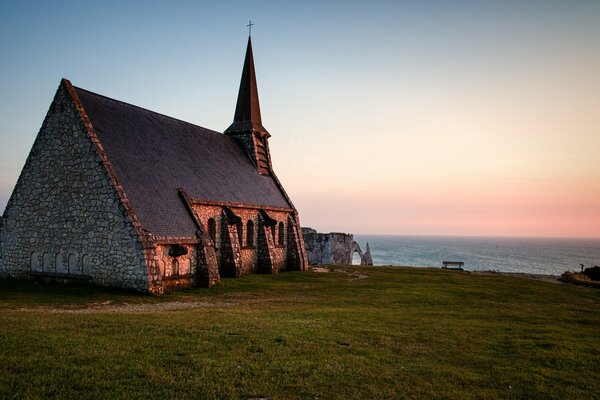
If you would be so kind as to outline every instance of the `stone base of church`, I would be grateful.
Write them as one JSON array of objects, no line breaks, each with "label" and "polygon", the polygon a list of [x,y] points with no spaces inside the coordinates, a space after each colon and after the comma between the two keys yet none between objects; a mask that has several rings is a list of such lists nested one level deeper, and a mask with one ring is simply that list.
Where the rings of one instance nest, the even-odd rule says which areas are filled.
[{"label": "stone base of church", "polygon": [[53,282],[54,283],[77,283],[88,282],[91,280],[91,276],[65,273],[38,272],[31,271],[28,275],[31,280],[47,283]]}]

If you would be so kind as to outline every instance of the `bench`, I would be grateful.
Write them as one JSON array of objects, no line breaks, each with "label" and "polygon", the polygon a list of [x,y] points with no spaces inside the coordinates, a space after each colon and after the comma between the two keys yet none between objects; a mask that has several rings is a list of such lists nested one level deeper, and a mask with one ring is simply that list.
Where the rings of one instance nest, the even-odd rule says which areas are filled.
[{"label": "bench", "polygon": [[464,262],[452,261],[443,261],[443,267],[441,268],[447,269],[451,269],[462,270],[464,265]]}]

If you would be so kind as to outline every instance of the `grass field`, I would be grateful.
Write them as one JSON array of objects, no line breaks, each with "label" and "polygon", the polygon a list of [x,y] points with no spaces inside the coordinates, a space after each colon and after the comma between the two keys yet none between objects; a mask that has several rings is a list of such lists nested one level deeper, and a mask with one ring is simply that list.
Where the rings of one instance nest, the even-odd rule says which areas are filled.
[{"label": "grass field", "polygon": [[[600,399],[600,290],[496,275],[486,276],[437,269],[340,267],[334,273],[296,272],[224,280],[220,286],[210,289],[193,289],[157,297],[78,286],[58,286],[0,280],[0,398],[61,398],[74,399],[123,398],[238,399],[261,398],[284,399],[381,399],[406,398],[483,399]],[[355,270],[368,277],[358,279]]]}]

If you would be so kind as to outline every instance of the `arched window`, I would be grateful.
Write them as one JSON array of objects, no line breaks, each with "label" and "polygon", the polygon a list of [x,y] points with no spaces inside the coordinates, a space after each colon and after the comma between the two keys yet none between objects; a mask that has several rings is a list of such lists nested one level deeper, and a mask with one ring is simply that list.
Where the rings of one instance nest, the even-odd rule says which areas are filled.
[{"label": "arched window", "polygon": [[284,246],[284,224],[283,222],[279,222],[278,227],[278,244],[282,246],[283,244]]},{"label": "arched window", "polygon": [[165,265],[165,261],[161,259],[161,260],[158,261],[158,265],[160,272],[161,276],[165,276],[166,274]]},{"label": "arched window", "polygon": [[248,220],[246,226],[246,246],[250,247],[254,246],[254,224],[252,220]]},{"label": "arched window", "polygon": [[172,275],[179,275],[179,263],[177,259],[176,258],[172,260],[172,267],[171,269]]},{"label": "arched window", "polygon": [[240,220],[236,223],[236,227],[240,248],[243,244],[243,223],[240,218]]},{"label": "arched window", "polygon": [[276,224],[272,225],[271,225],[270,229],[271,231],[271,235],[274,243],[276,239]]},{"label": "arched window", "polygon": [[216,246],[216,223],[214,219],[212,218],[211,217],[208,221],[208,229],[209,235],[215,246]]},{"label": "arched window", "polygon": [[40,262],[38,254],[35,252],[34,251],[31,255],[31,271],[39,272],[41,270],[40,266]]}]

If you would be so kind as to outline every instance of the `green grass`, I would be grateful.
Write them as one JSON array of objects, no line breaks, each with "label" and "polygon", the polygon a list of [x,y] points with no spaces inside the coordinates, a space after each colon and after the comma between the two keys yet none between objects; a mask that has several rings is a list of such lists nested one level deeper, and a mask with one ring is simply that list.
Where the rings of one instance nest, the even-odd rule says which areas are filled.
[{"label": "green grass", "polygon": [[[0,282],[0,398],[168,398],[245,399],[264,396],[274,399],[378,399],[401,398],[486,399],[600,399],[600,290],[503,276],[481,276],[452,271],[410,268],[344,268],[346,272],[358,269],[370,278],[353,280],[348,273],[289,272],[276,275],[254,275],[237,279],[228,279],[216,288],[187,290],[156,297],[90,287],[46,285],[6,280]],[[174,302],[195,302],[202,307],[165,311],[159,306]],[[140,311],[133,306],[150,307]]]}]

